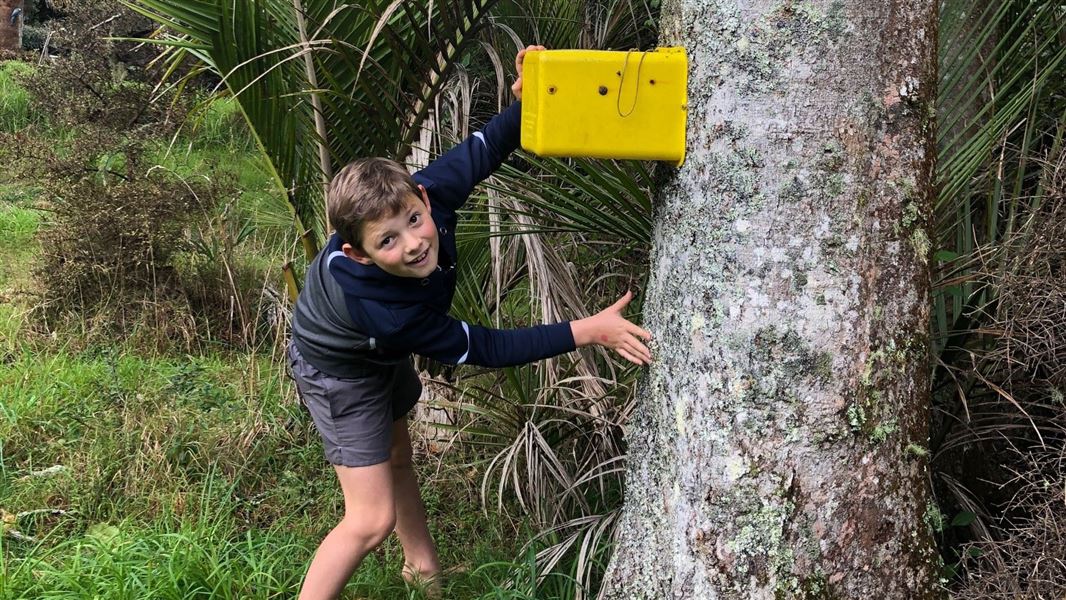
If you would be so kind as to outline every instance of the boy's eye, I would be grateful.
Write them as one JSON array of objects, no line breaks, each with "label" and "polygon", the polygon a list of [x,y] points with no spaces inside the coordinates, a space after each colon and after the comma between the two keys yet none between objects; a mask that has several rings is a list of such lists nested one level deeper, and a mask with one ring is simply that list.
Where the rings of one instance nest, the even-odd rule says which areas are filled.
[{"label": "boy's eye", "polygon": [[388,236],[384,238],[383,238],[380,243],[380,247],[384,247],[388,245],[393,240],[393,236]]},{"label": "boy's eye", "polygon": [[409,221],[410,224],[416,224],[420,221],[421,215],[420,213],[413,213]]}]

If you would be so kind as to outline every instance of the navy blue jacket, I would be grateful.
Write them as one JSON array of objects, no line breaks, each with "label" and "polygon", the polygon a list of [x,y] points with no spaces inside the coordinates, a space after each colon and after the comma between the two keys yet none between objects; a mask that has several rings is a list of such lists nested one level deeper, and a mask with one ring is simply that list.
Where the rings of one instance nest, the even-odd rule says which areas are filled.
[{"label": "navy blue jacket", "polygon": [[507,330],[493,329],[460,321],[448,315],[455,290],[458,259],[455,235],[457,212],[479,182],[490,176],[520,143],[521,103],[515,103],[477,132],[412,176],[415,181],[426,188],[440,241],[437,270],[425,279],[397,277],[373,265],[364,265],[348,258],[340,251],[344,241],[335,233],[311,264],[293,316],[293,339],[304,358],[319,370],[337,377],[355,377],[378,364],[396,363],[415,353],[449,364],[470,364],[493,367],[523,364],[574,350],[575,346],[569,322]]}]

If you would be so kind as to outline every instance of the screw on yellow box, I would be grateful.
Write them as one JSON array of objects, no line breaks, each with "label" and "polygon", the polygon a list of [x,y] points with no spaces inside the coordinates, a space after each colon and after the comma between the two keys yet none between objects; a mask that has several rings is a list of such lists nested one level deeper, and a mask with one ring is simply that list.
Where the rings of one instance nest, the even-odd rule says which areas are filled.
[{"label": "screw on yellow box", "polygon": [[684,48],[660,48],[651,52],[631,51],[560,50],[534,51],[526,53],[523,64],[523,102],[521,140],[522,148],[543,156],[574,156],[621,159],[668,160],[680,165],[684,161],[687,111],[687,56]]}]

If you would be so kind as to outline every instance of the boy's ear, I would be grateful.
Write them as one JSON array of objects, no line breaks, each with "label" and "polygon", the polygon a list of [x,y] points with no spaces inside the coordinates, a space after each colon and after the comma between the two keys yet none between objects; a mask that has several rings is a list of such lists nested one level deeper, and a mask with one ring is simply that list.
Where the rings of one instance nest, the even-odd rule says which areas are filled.
[{"label": "boy's ear", "polygon": [[342,252],[349,258],[359,263],[366,265],[370,265],[374,264],[373,261],[362,249],[345,242],[341,248]]},{"label": "boy's ear", "polygon": [[418,184],[418,189],[420,190],[422,199],[425,204],[427,208],[430,208],[430,202],[428,197],[428,193],[426,189],[422,184]]}]

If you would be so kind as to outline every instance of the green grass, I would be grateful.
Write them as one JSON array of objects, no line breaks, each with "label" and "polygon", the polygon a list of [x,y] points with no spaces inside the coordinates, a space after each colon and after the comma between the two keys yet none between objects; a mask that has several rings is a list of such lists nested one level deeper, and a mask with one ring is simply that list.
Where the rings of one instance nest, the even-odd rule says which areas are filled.
[{"label": "green grass", "polygon": [[[291,596],[319,540],[339,518],[343,500],[304,412],[293,400],[282,374],[265,358],[232,355],[146,358],[129,349],[97,348],[74,354],[60,348],[50,352],[25,349],[0,367],[0,507],[10,515],[57,508],[65,514],[32,514],[11,524],[20,532],[41,541],[37,544],[6,540],[0,577],[5,582],[0,597],[125,598],[162,597],[232,597],[266,598]],[[471,573],[480,564],[510,557],[515,550],[515,532],[507,533],[495,519],[481,514],[469,482],[433,475],[427,469],[422,475],[427,509],[445,566],[462,568],[448,582],[454,597],[475,597],[492,589],[484,573]],[[391,540],[365,561],[350,585],[355,598],[407,598],[409,593],[398,574],[403,560],[396,540]]]},{"label": "green grass", "polygon": [[[7,253],[21,253],[32,250],[33,241],[40,219],[40,212],[30,207],[0,203],[0,247]],[[7,256],[8,260],[12,265],[23,262],[20,257]]]},{"label": "green grass", "polygon": [[21,84],[19,79],[33,73],[33,67],[27,63],[19,61],[5,61],[0,63],[0,132],[15,132],[21,130],[34,121],[36,117],[30,113],[30,102],[29,95]]},{"label": "green grass", "polygon": [[251,238],[259,243],[254,251],[246,252],[243,257],[260,263],[260,267],[278,269],[285,260],[284,255],[294,231],[292,208],[274,178],[267,159],[258,151],[235,102],[227,97],[200,104],[183,126],[181,136],[173,143],[161,145],[150,159],[167,172],[186,180],[206,177],[230,181],[237,192],[229,204],[217,208],[226,211],[228,218],[236,222],[235,230],[248,223],[255,231]]},{"label": "green grass", "polygon": [[115,524],[104,522],[93,524],[81,532],[51,545],[46,541],[34,548],[22,560],[10,558],[19,551],[9,542],[4,554],[8,557],[0,571],[7,583],[0,592],[0,598],[78,598],[123,599],[148,598],[282,598],[292,596],[302,574],[296,558],[308,555],[312,549],[306,540],[280,526],[262,530],[245,528],[232,516],[233,503],[222,490],[207,489],[201,504],[211,510],[205,514],[181,517],[169,515],[147,525],[124,521]]},{"label": "green grass", "polygon": [[229,96],[201,102],[191,115],[187,123],[186,137],[193,140],[199,145],[205,147],[221,147],[236,153],[248,154],[256,150],[243,116],[240,112],[238,103]]},{"label": "green grass", "polygon": [[41,213],[32,207],[33,192],[21,187],[0,183],[0,356],[14,350],[19,332],[23,326],[26,314],[27,299],[33,288],[32,278],[29,268],[38,249],[34,237],[41,219]]}]

